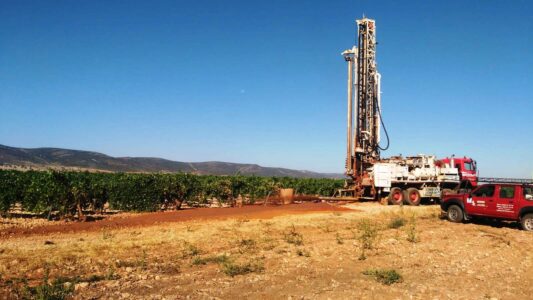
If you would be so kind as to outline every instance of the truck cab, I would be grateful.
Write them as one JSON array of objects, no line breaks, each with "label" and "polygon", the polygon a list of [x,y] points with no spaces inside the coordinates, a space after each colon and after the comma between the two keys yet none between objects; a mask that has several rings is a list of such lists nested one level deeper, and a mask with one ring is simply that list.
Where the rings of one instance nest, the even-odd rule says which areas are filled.
[{"label": "truck cab", "polygon": [[460,222],[475,217],[481,217],[516,221],[520,222],[524,230],[533,231],[533,185],[523,184],[499,183],[492,183],[480,185],[467,193],[444,195],[441,204],[441,208],[446,214],[449,221],[456,222]]},{"label": "truck cab", "polygon": [[454,167],[458,169],[461,182],[462,181],[469,181],[472,186],[475,187],[477,186],[478,182],[477,168],[476,161],[471,158],[467,157],[460,158],[451,156],[453,157],[448,157],[440,160],[443,165],[447,165],[452,168]]}]

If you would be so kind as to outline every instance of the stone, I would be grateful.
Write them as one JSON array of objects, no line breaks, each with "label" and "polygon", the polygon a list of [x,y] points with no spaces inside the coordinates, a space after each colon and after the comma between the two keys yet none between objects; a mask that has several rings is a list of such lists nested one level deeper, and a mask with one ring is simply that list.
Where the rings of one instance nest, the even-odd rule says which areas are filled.
[{"label": "stone", "polygon": [[89,285],[89,283],[87,282],[82,282],[77,284],[76,284],[74,289],[77,291],[81,289],[87,288]]}]

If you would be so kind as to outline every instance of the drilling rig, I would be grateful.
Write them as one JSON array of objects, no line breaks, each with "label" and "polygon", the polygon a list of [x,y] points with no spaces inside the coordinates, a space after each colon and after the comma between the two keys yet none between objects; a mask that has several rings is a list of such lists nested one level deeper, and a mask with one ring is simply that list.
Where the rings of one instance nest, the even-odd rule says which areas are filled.
[{"label": "drilling rig", "polygon": [[348,106],[347,125],[347,149],[345,173],[351,180],[347,181],[343,196],[358,198],[375,194],[367,170],[380,160],[380,126],[381,121],[380,104],[380,75],[377,70],[376,55],[376,31],[375,20],[364,18],[356,21],[357,27],[357,46],[342,53],[348,65],[348,97],[347,102]]},{"label": "drilling rig", "polygon": [[[460,187],[461,182],[465,180],[471,185],[477,184],[476,163],[472,158],[446,158],[439,160],[433,155],[425,155],[421,154],[409,157],[395,156],[388,158],[381,158],[380,151],[388,149],[390,141],[382,118],[381,107],[381,76],[377,69],[376,54],[376,24],[375,20],[364,17],[356,21],[357,29],[357,37],[356,46],[341,53],[348,65],[347,102],[347,145],[345,171],[347,178],[344,188],[337,191],[333,197],[322,197],[323,200],[349,201],[370,200],[376,200],[396,204],[406,203],[412,205],[418,205],[422,198],[437,199],[445,192],[450,192]],[[382,127],[387,140],[387,147],[380,147],[380,136]]]}]

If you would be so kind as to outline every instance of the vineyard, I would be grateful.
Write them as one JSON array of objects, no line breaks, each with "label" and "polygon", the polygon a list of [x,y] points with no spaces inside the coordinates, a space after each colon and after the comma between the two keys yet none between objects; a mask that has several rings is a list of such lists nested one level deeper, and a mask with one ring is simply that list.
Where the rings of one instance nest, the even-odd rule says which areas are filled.
[{"label": "vineyard", "polygon": [[233,203],[239,196],[248,203],[253,203],[257,200],[271,195],[280,188],[294,188],[296,194],[328,196],[343,185],[343,181],[336,179],[321,179],[280,177],[234,176],[215,176],[184,174],[166,174],[154,173],[148,174],[126,173],[102,173],[55,171],[28,171],[0,170],[0,213],[4,215],[17,206],[24,211],[41,214],[47,217],[71,217],[77,215],[80,219],[85,211],[102,211],[105,205],[114,210],[129,211],[154,211],[167,207],[180,208],[183,203],[193,206],[202,204],[216,198],[221,203]]}]

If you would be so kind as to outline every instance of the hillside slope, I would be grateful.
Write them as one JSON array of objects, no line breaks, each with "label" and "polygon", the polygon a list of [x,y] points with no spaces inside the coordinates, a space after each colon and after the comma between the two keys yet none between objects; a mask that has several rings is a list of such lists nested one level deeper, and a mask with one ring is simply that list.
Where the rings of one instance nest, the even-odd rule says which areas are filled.
[{"label": "hillside slope", "polygon": [[301,177],[316,178],[341,178],[342,174],[319,173],[315,172],[272,167],[263,167],[256,164],[245,164],[213,161],[203,162],[182,162],[150,157],[113,157],[98,152],[53,148],[19,148],[0,145],[0,165],[7,166],[17,166],[37,168],[66,168],[85,169],[118,172],[179,172],[199,174],[226,175],[240,174],[244,175]]}]

